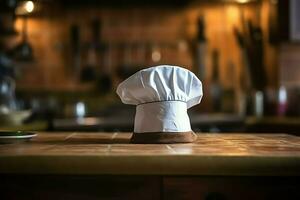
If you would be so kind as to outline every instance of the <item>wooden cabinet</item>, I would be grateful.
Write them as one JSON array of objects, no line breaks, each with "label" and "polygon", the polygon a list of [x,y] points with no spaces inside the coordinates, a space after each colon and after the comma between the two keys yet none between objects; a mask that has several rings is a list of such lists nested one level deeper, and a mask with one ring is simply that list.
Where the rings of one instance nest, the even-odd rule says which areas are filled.
[{"label": "wooden cabinet", "polygon": [[300,194],[298,191],[300,187],[299,182],[297,184],[295,178],[279,177],[168,177],[164,179],[164,200],[190,200],[194,199],[201,200],[246,200],[287,199],[300,199]]},{"label": "wooden cabinet", "polygon": [[82,199],[86,200],[103,199],[134,199],[153,200],[157,199],[172,200],[254,200],[271,200],[300,199],[299,185],[298,177],[229,177],[193,176],[118,176],[114,175],[102,176],[97,176],[87,175],[83,176],[47,175],[6,175],[1,177],[0,190],[0,199],[23,199],[27,200],[42,199],[48,200],[57,199]]},{"label": "wooden cabinet", "polygon": [[151,176],[93,176],[69,176],[61,175],[63,176],[53,175],[10,175],[0,176],[0,199],[3,200],[10,199],[33,200],[69,200],[67,199],[75,200],[118,199],[138,199],[149,200],[160,199],[160,182],[159,177]]}]

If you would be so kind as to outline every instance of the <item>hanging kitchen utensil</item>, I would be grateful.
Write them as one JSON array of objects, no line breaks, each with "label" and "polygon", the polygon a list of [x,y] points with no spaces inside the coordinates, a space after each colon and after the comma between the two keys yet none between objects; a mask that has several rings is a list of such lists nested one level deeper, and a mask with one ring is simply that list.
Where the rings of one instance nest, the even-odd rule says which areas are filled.
[{"label": "hanging kitchen utensil", "polygon": [[70,36],[71,54],[71,69],[72,73],[76,78],[79,76],[81,64],[81,49],[80,32],[80,28],[78,25],[74,24],[70,26]]},{"label": "hanging kitchen utensil", "polygon": [[222,103],[222,88],[220,82],[219,72],[220,68],[219,65],[219,61],[220,55],[219,57],[219,52],[217,49],[213,49],[211,59],[212,59],[211,64],[212,62],[212,74],[210,86],[210,93],[212,100],[212,107],[214,112],[219,112],[221,111]]},{"label": "hanging kitchen utensil", "polygon": [[268,18],[268,30],[269,28],[268,36],[268,40],[270,44],[274,45],[278,44],[279,40],[279,23],[277,19],[278,19],[278,15],[277,6],[279,6],[277,1],[270,1],[269,5],[270,7]]},{"label": "hanging kitchen utensil", "polygon": [[99,20],[95,19],[91,21],[90,26],[91,33],[91,37],[90,41],[87,46],[87,53],[86,64],[82,67],[80,76],[80,80],[83,82],[92,82],[96,80],[97,78],[97,68],[99,69],[100,65],[101,66],[100,62],[101,50],[100,38],[99,37],[101,29],[101,24]]},{"label": "hanging kitchen utensil", "polygon": [[250,70],[253,87],[257,90],[263,90],[266,86],[266,75],[264,67],[264,62],[263,41],[263,36],[261,27],[253,25],[253,24],[249,19],[248,21],[249,39],[248,52],[250,64]]},{"label": "hanging kitchen utensil", "polygon": [[13,53],[12,53],[14,58],[19,61],[33,61],[34,58],[33,53],[33,49],[31,45],[28,41],[28,30],[27,23],[28,19],[27,16],[23,16],[22,34],[22,38],[20,43],[13,49]]},{"label": "hanging kitchen utensil", "polygon": [[206,61],[207,44],[207,40],[205,34],[205,27],[204,16],[200,16],[197,23],[198,34],[197,39],[197,48],[196,53],[197,53],[195,62],[197,67],[198,77],[202,80],[206,80],[206,65],[205,59]]},{"label": "hanging kitchen utensil", "polygon": [[17,4],[17,1],[15,0],[5,0],[7,1],[2,0],[1,2],[0,0],[0,35],[1,37],[6,36],[13,36],[17,34],[17,32],[14,27],[15,18],[15,14],[14,11]]},{"label": "hanging kitchen utensil", "polygon": [[242,74],[240,78],[241,88],[245,89],[243,90],[248,90],[251,86],[252,85],[251,80],[252,80],[250,72],[249,59],[248,54],[248,50],[246,46],[246,39],[244,35],[236,28],[238,27],[234,27],[233,31],[237,42],[241,50],[242,62],[244,63],[242,63],[244,67],[241,74]]}]

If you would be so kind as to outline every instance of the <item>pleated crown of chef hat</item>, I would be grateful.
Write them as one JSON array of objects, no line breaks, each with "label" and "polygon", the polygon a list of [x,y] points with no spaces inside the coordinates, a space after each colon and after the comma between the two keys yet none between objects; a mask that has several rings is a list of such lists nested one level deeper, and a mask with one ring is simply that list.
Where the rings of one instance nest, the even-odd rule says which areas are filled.
[{"label": "pleated crown of chef hat", "polygon": [[137,105],[134,126],[134,133],[132,138],[133,142],[142,143],[161,143],[184,142],[190,142],[195,139],[195,135],[191,129],[189,117],[186,110],[195,105],[200,103],[203,94],[201,81],[193,73],[186,69],[177,66],[161,65],[141,70],[134,74],[120,84],[117,89],[117,93],[123,103],[128,104]]}]

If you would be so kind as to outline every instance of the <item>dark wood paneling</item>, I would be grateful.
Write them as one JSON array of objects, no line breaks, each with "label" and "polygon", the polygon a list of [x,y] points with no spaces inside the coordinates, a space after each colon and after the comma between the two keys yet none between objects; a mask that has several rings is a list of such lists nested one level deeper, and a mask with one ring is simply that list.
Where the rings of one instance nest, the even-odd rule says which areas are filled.
[{"label": "dark wood paneling", "polygon": [[86,200],[113,199],[140,199],[147,200],[160,199],[160,177],[151,176],[94,176],[53,176],[23,175],[0,175],[1,179],[0,186],[0,199],[16,199],[33,200],[38,199],[49,200],[60,199],[65,200],[69,199],[76,200],[82,199]]},{"label": "dark wood paneling", "polygon": [[289,17],[290,11],[289,6],[289,0],[279,0],[278,3],[278,7],[277,5],[278,10],[278,14],[279,30],[279,36],[281,41],[285,41],[289,40],[290,36],[290,26],[289,21],[290,23]]},{"label": "dark wood paneling", "polygon": [[194,199],[201,200],[250,200],[283,199],[300,199],[299,184],[296,177],[290,178],[276,177],[278,178],[268,177],[168,177],[163,180],[164,186],[164,192],[163,196],[165,200],[190,200]]}]

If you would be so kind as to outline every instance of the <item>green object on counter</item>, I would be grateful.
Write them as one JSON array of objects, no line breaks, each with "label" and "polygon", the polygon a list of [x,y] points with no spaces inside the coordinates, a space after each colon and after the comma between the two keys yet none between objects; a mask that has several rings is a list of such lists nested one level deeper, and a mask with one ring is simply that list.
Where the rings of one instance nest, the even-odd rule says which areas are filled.
[{"label": "green object on counter", "polygon": [[31,139],[31,138],[36,136],[36,134],[31,132],[15,131],[0,131],[0,143],[17,143],[27,141]]},{"label": "green object on counter", "polygon": [[0,126],[0,130],[5,131],[43,131],[47,130],[48,127],[48,123],[45,121],[35,121],[37,122],[27,123],[29,124],[12,125],[2,125]]}]

